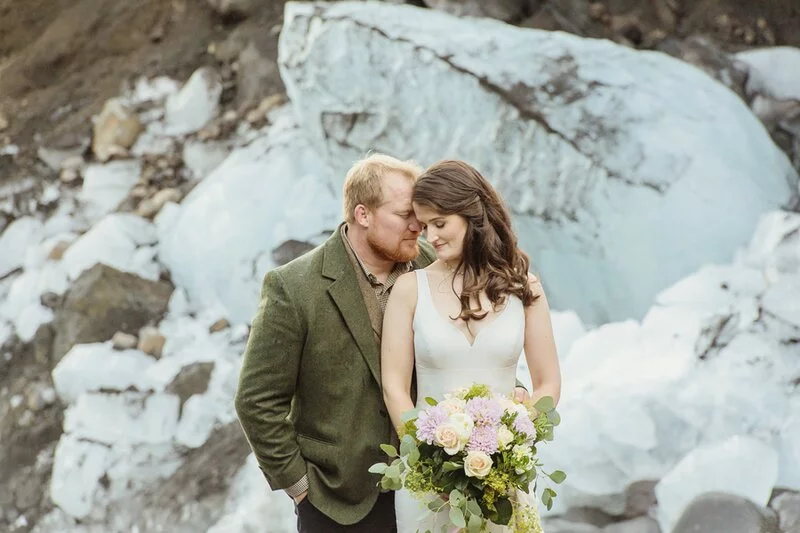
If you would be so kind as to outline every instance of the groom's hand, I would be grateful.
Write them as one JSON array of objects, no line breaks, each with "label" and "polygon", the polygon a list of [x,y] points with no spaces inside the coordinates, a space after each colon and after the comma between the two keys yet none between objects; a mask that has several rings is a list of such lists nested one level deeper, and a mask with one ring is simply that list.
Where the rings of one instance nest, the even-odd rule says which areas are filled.
[{"label": "groom's hand", "polygon": [[293,497],[294,502],[296,505],[300,503],[307,497],[308,493],[308,491],[306,491],[302,493],[295,497]]},{"label": "groom's hand", "polygon": [[525,403],[530,400],[530,396],[528,392],[525,388],[521,387],[516,387],[514,393],[514,397],[517,402],[521,403]]}]

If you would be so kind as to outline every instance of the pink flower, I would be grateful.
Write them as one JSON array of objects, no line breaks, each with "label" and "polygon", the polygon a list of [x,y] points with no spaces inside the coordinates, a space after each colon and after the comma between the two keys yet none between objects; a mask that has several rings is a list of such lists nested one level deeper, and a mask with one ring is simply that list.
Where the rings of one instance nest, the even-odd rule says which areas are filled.
[{"label": "pink flower", "polygon": [[489,398],[478,397],[469,400],[466,404],[466,412],[471,416],[474,421],[476,426],[497,426],[500,422],[504,411],[499,402]]},{"label": "pink flower", "polygon": [[418,440],[429,444],[433,444],[437,427],[447,421],[448,417],[447,411],[442,407],[438,405],[423,409],[417,417],[416,424],[417,430],[416,435]]},{"label": "pink flower", "polygon": [[498,428],[494,426],[476,426],[473,431],[465,449],[469,452],[475,452],[479,451],[490,455],[496,453],[499,447],[498,440]]}]

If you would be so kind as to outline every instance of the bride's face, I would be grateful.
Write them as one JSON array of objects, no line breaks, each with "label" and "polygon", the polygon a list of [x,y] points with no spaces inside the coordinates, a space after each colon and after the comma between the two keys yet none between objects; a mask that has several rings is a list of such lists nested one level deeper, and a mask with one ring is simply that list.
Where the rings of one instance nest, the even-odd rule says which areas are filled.
[{"label": "bride's face", "polygon": [[431,207],[414,203],[414,210],[418,221],[422,224],[424,237],[434,247],[438,259],[444,261],[454,261],[460,259],[463,252],[463,246],[468,226],[465,218],[459,215],[443,215]]}]

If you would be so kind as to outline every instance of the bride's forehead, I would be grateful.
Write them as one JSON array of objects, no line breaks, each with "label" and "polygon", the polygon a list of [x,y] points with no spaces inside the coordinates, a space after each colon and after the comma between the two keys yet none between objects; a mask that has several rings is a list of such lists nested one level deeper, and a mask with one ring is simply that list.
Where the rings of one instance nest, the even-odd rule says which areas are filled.
[{"label": "bride's forehead", "polygon": [[414,203],[413,205],[415,213],[418,219],[422,221],[429,220],[435,218],[444,217],[444,215],[430,206]]}]

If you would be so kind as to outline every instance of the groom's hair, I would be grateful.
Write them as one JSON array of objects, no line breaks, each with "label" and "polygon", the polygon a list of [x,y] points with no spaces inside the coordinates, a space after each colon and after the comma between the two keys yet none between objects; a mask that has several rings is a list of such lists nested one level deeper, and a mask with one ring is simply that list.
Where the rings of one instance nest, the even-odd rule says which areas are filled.
[{"label": "groom's hair", "polygon": [[413,184],[424,169],[411,160],[403,161],[388,155],[375,153],[368,156],[358,161],[351,167],[346,176],[343,187],[343,212],[345,221],[349,223],[355,222],[354,210],[360,203],[369,209],[375,209],[383,203],[382,185],[383,179],[389,172],[397,172],[407,176]]}]

